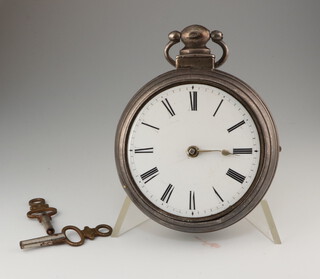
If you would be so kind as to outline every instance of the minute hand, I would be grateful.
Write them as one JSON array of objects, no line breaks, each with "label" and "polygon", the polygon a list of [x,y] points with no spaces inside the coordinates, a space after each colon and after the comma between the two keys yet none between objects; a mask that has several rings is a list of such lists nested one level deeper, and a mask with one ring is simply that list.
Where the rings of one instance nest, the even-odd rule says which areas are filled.
[{"label": "minute hand", "polygon": [[201,149],[196,150],[199,152],[221,152],[222,155],[226,156],[231,155],[235,155],[229,151],[225,149],[219,150],[213,150],[203,149],[203,150]]}]

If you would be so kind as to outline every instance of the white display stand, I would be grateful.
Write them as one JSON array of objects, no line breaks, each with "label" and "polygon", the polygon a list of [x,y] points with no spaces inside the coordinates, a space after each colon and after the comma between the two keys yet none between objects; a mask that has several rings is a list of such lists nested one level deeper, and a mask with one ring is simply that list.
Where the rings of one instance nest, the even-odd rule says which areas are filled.
[{"label": "white display stand", "polygon": [[268,203],[267,200],[262,200],[254,210],[248,214],[245,218],[249,223],[259,231],[266,237],[271,240],[274,244],[281,244],[281,240],[275,223]]},{"label": "white display stand", "polygon": [[115,225],[111,236],[113,237],[117,237],[134,228],[138,226],[149,219],[146,215],[141,212],[132,202],[128,196],[126,196],[125,201],[124,199],[123,205],[120,211]]},{"label": "white display stand", "polygon": [[[267,201],[263,199],[258,205],[245,219],[255,228],[259,231],[266,237],[271,240],[275,244],[281,244],[280,236],[279,235]],[[126,197],[113,230],[112,237],[118,237],[137,226],[150,219],[140,211],[131,201],[128,196]]]}]

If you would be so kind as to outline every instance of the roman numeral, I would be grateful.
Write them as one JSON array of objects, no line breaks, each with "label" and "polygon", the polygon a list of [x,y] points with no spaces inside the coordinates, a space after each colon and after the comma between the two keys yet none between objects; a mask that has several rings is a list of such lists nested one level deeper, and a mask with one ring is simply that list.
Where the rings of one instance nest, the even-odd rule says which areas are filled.
[{"label": "roman numeral", "polygon": [[220,102],[213,115],[213,117],[215,117],[223,101],[223,98]]},{"label": "roman numeral", "polygon": [[233,150],[233,154],[252,154],[252,148],[234,148]]},{"label": "roman numeral", "polygon": [[196,209],[195,202],[195,193],[194,191],[190,191],[189,194],[189,210],[194,210]]},{"label": "roman numeral", "polygon": [[189,94],[190,98],[191,111],[197,111],[197,91],[193,91],[191,92],[190,90]]},{"label": "roman numeral", "polygon": [[159,128],[151,125],[144,122],[140,123],[148,127],[158,130],[161,130]]},{"label": "roman numeral", "polygon": [[140,153],[153,153],[153,147],[149,148],[145,148],[135,149],[134,152],[139,154]]},{"label": "roman numeral", "polygon": [[169,184],[162,196],[161,199],[163,201],[167,203],[168,203],[169,200],[174,189],[173,185],[171,184]]},{"label": "roman numeral", "polygon": [[162,99],[162,102],[166,109],[167,109],[171,116],[174,116],[175,114],[175,113],[170,104],[168,100],[167,99],[166,97],[164,101]]},{"label": "roman numeral", "polygon": [[212,187],[214,191],[217,196],[221,201],[221,202],[225,202],[224,201],[220,195],[216,190],[214,187]]},{"label": "roman numeral", "polygon": [[143,183],[148,183],[148,182],[159,174],[159,172],[157,168],[158,167],[155,167],[146,172],[139,176],[141,177],[141,179],[145,182]]},{"label": "roman numeral", "polygon": [[227,130],[229,133],[234,130],[243,125],[244,123],[245,125],[245,121],[243,120],[241,121],[228,129]]},{"label": "roman numeral", "polygon": [[244,181],[246,177],[233,170],[229,168],[226,174],[227,175],[237,181],[242,184]]}]

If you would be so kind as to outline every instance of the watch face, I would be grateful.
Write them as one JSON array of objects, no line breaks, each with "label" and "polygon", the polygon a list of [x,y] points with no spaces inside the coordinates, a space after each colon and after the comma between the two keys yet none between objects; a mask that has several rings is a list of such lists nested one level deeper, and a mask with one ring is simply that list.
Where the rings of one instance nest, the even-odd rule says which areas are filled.
[{"label": "watch face", "polygon": [[160,92],[150,98],[140,106],[132,121],[127,134],[125,155],[131,178],[138,189],[139,194],[159,209],[173,216],[192,219],[206,217],[222,213],[237,203],[249,190],[254,181],[258,171],[260,160],[260,140],[258,130],[253,119],[247,109],[232,95],[221,89],[210,85],[195,83],[186,83],[179,85],[175,85]]}]

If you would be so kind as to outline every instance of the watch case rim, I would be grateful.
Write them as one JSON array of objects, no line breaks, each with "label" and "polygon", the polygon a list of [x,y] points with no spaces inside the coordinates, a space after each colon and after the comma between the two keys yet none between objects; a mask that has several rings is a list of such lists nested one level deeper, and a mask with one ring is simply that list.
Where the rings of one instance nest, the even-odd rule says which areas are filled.
[{"label": "watch case rim", "polygon": [[[275,173],[278,161],[279,153],[279,146],[278,137],[275,124],[267,107],[255,91],[244,82],[232,75],[219,70],[212,70],[178,69],[163,74],[153,79],[139,90],[130,101],[124,111],[120,119],[117,129],[115,143],[115,157],[118,174],[121,182],[126,192],[135,205],[144,213],[153,220],[165,226],[175,230],[187,232],[209,232],[219,230],[229,226],[239,221],[252,211],[260,202],[269,188]],[[233,205],[220,213],[204,217],[190,218],[177,216],[167,212],[159,208],[147,199],[140,191],[136,185],[131,175],[129,168],[126,154],[127,140],[130,128],[137,114],[143,105],[151,98],[168,88],[186,83],[203,84],[210,85],[222,89],[237,99],[247,109],[254,121],[260,137],[260,164],[255,178],[248,190],[242,198]]]}]

